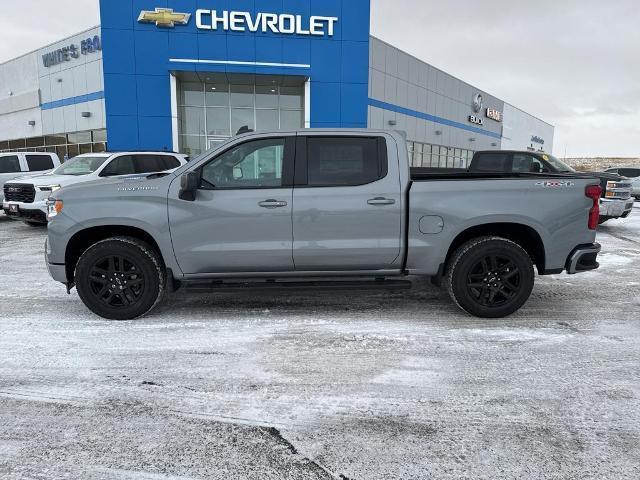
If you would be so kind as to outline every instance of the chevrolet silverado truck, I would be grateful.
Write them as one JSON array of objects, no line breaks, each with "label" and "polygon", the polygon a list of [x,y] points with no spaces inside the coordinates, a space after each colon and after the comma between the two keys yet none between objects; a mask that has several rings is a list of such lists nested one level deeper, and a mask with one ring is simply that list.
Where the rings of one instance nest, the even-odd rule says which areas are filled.
[{"label": "chevrolet silverado truck", "polygon": [[571,173],[433,173],[410,169],[404,136],[394,132],[350,129],[346,130],[308,130],[238,135],[173,172],[130,179],[109,179],[69,186],[51,194],[46,262],[53,279],[77,290],[82,301],[94,313],[110,320],[134,319],[148,313],[167,293],[180,288],[211,291],[241,288],[340,288],[411,288],[413,276],[429,277],[445,285],[454,302],[471,315],[494,319],[512,314],[526,303],[534,285],[534,266],[540,275],[583,272],[598,268],[599,245],[595,243],[601,190],[600,181]]},{"label": "chevrolet silverado truck", "polygon": [[498,171],[516,173],[528,172],[533,173],[565,173],[597,178],[601,181],[602,192],[600,200],[600,214],[599,225],[609,220],[628,217],[632,211],[634,202],[632,180],[625,178],[621,172],[577,172],[572,168],[552,155],[541,152],[517,151],[481,151],[475,153],[468,170],[470,172],[485,172]]}]

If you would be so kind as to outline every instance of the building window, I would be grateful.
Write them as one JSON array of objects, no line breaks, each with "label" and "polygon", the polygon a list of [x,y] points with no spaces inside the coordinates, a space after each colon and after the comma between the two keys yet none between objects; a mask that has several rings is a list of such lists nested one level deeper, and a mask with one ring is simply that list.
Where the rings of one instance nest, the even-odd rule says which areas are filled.
[{"label": "building window", "polygon": [[414,142],[407,142],[410,162],[410,167],[441,168],[459,168],[464,169],[468,168],[473,157],[474,151],[464,149]]},{"label": "building window", "polygon": [[106,130],[101,130],[75,132],[64,134],[50,135],[42,137],[36,137],[0,142],[0,152],[18,151],[19,152],[43,152],[56,153],[62,162],[79,154],[104,152],[108,149],[106,143],[107,137]]},{"label": "building window", "polygon": [[[182,73],[178,83],[179,146],[180,152],[193,156],[213,147],[234,135],[240,128],[245,127],[258,131],[272,131],[304,128],[304,77],[289,77],[283,81],[281,77],[229,75],[212,75],[201,78]],[[192,81],[197,78],[203,81]]]}]

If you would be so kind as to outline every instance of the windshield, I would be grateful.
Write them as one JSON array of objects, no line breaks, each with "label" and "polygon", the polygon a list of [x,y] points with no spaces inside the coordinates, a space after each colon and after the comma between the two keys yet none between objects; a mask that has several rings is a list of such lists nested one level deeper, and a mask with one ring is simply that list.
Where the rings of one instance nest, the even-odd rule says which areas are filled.
[{"label": "windshield", "polygon": [[76,157],[67,161],[53,172],[53,174],[78,176],[87,175],[93,173],[105,163],[109,157],[101,156],[85,156],[83,157]]},{"label": "windshield", "polygon": [[575,170],[571,167],[552,155],[547,154],[543,154],[542,156],[544,160],[551,164],[559,173],[575,172]]}]

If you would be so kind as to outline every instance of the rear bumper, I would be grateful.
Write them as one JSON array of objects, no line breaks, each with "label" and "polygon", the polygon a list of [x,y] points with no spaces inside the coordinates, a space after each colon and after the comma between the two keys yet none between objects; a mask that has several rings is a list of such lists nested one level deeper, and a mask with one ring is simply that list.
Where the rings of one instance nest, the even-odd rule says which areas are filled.
[{"label": "rear bumper", "polygon": [[567,259],[566,270],[568,274],[575,274],[595,270],[599,268],[599,264],[597,261],[597,257],[601,250],[601,245],[596,243],[592,244],[582,245],[576,248]]}]

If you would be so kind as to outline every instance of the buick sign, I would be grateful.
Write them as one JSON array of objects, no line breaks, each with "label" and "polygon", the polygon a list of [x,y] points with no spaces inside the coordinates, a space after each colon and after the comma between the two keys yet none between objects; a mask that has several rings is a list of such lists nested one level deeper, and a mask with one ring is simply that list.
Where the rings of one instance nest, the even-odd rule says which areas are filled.
[{"label": "buick sign", "polygon": [[474,96],[472,105],[475,112],[478,113],[482,110],[484,103],[483,95],[479,93]]}]

